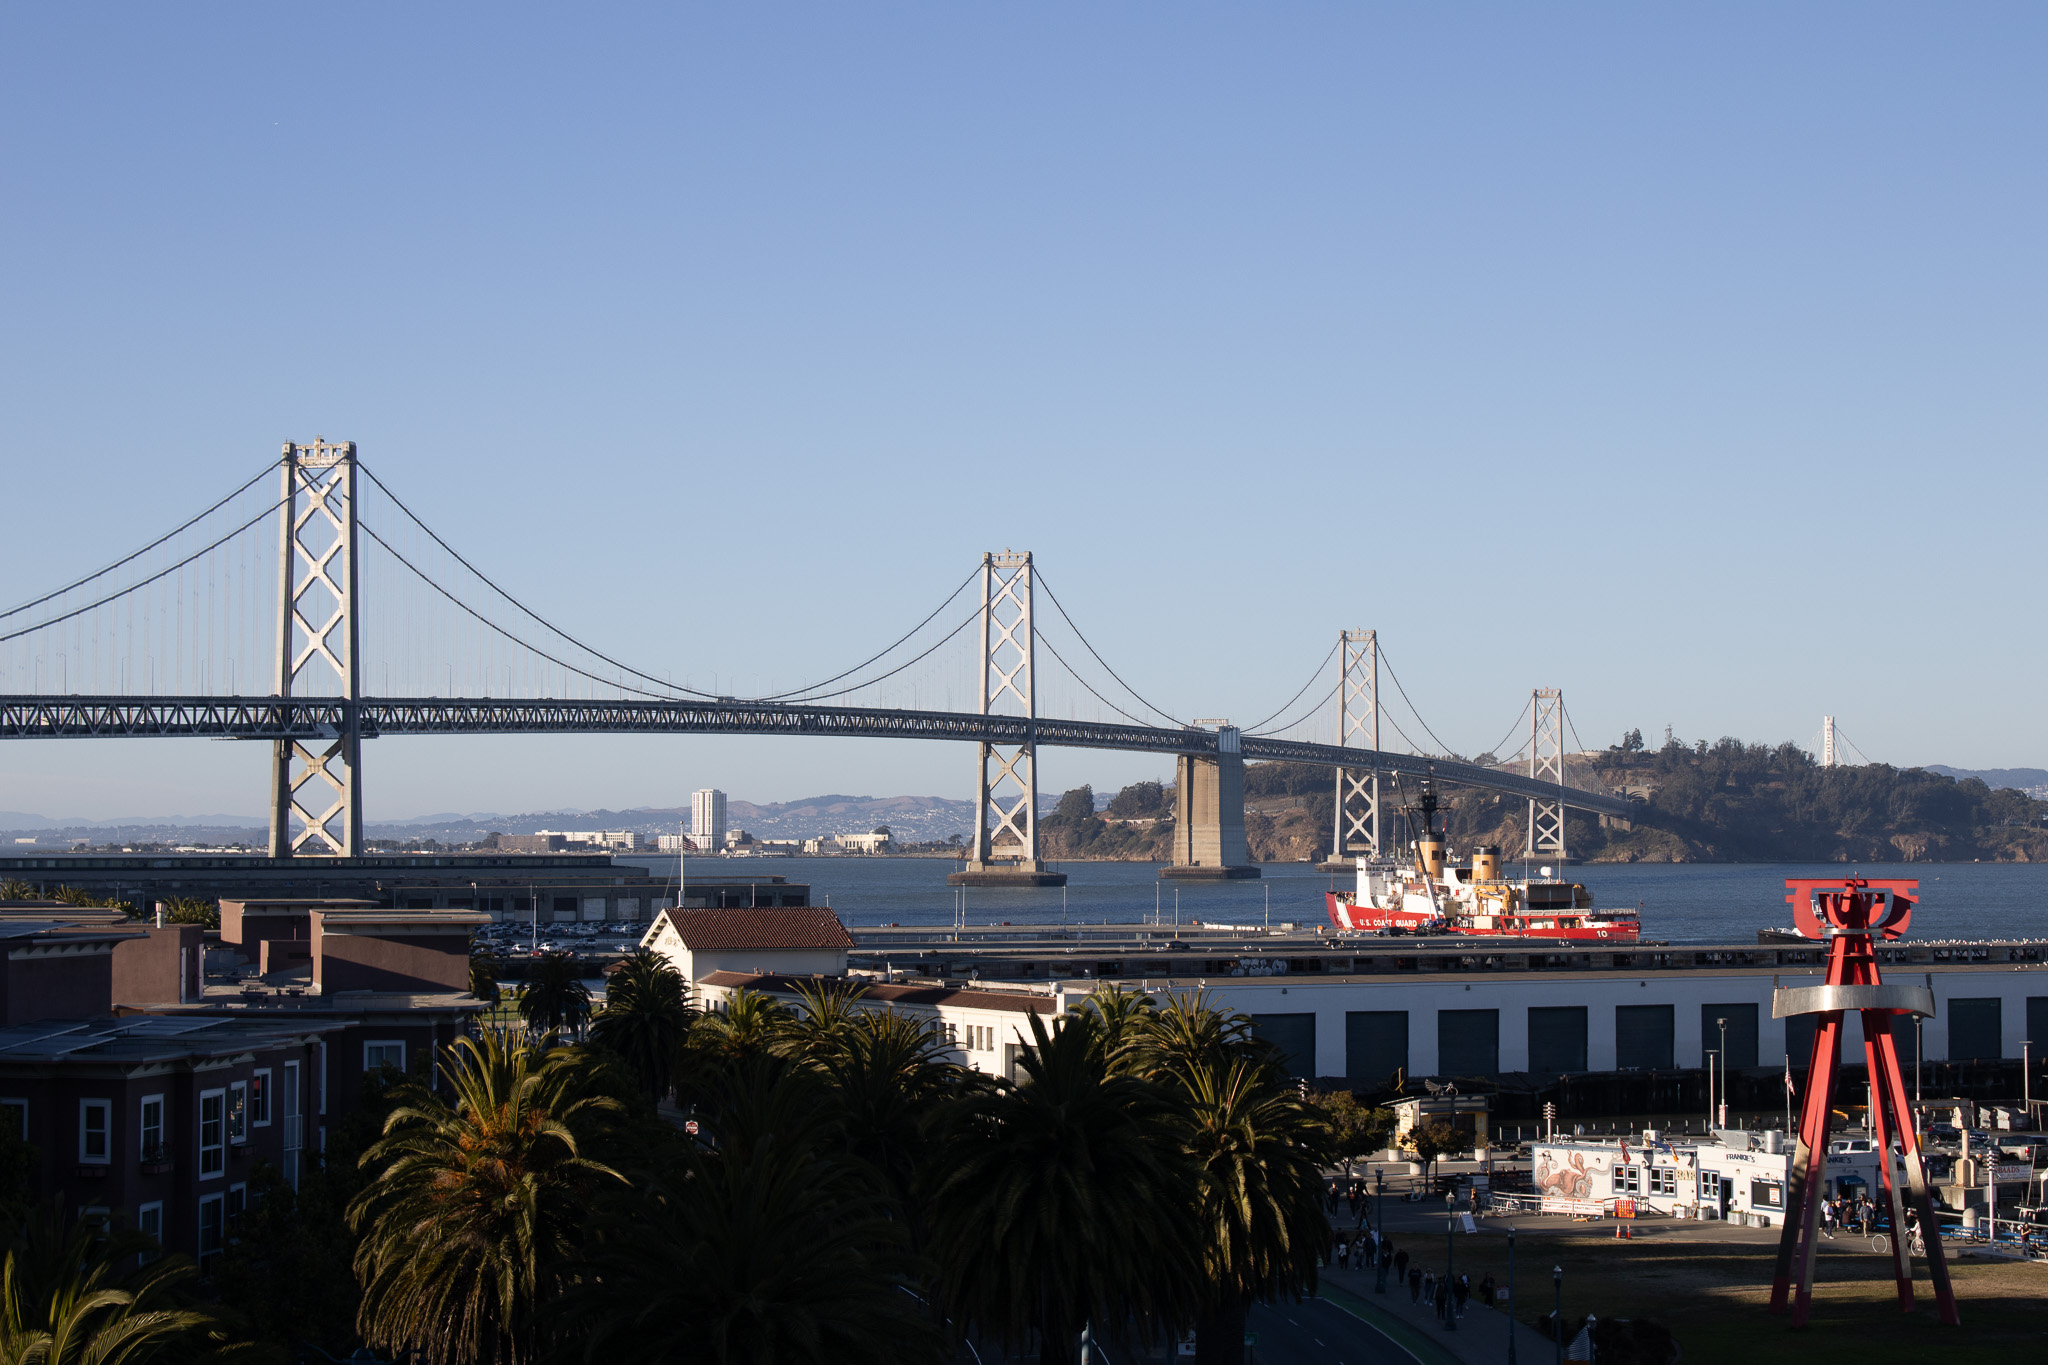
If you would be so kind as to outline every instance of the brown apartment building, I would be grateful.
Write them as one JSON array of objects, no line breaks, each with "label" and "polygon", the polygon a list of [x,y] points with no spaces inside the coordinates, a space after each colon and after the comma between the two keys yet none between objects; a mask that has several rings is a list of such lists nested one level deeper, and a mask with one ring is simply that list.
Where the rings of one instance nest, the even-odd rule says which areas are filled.
[{"label": "brown apartment building", "polygon": [[0,1122],[37,1150],[37,1188],[61,1193],[68,1206],[121,1214],[166,1246],[210,1264],[248,1198],[253,1171],[268,1162],[291,1184],[324,1152],[327,1133],[359,1104],[365,1080],[389,1069],[435,1082],[439,1052],[466,1032],[480,1004],[467,993],[469,939],[482,914],[371,909],[360,902],[270,903],[253,915],[240,903],[225,904],[220,948],[241,957],[243,930],[263,925],[245,944],[251,955],[278,959],[270,976],[208,982],[198,971],[207,946],[197,926],[152,926],[69,906],[0,907]]}]

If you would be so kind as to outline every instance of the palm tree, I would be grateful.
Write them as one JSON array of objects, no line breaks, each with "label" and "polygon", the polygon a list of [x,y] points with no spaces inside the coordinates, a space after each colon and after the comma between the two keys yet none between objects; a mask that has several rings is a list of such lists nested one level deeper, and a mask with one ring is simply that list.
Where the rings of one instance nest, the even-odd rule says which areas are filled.
[{"label": "palm tree", "polygon": [[198,1279],[194,1267],[184,1257],[160,1257],[137,1269],[138,1258],[156,1251],[155,1240],[139,1233],[114,1231],[97,1223],[68,1218],[60,1199],[34,1213],[15,1233],[0,1260],[0,1360],[9,1365],[139,1365],[171,1352],[190,1356],[193,1346],[221,1347],[224,1335],[214,1315],[179,1305],[175,1296]]},{"label": "palm tree", "polygon": [[1098,1017],[1101,1026],[1100,1039],[1114,1070],[1122,1066],[1130,1050],[1150,1038],[1158,1007],[1152,996],[1139,991],[1126,990],[1113,983],[1105,983],[1096,987],[1075,1009],[1092,1011]]},{"label": "palm tree", "polygon": [[903,1227],[863,1166],[832,1152],[832,1117],[820,1101],[818,1072],[787,1057],[755,1052],[722,1071],[716,1112],[677,1170],[632,1193],[633,1212],[629,1227],[602,1251],[565,1304],[564,1334],[583,1334],[585,1360],[617,1365],[661,1365],[681,1361],[721,1365],[884,1365],[940,1359],[938,1335],[912,1285]]},{"label": "palm tree", "polygon": [[527,981],[519,996],[519,1011],[529,1030],[536,1033],[579,1029],[590,1013],[590,993],[577,974],[577,961],[572,953],[556,951],[545,955],[530,965]]},{"label": "palm tree", "polygon": [[851,983],[843,979],[835,979],[815,987],[799,983],[796,988],[801,1002],[801,1017],[791,1022],[788,1040],[802,1056],[822,1063],[842,1055],[860,1018],[872,1012],[861,1009],[859,1003],[867,993],[866,986]]},{"label": "palm tree", "polygon": [[1027,1020],[1034,1039],[1021,1053],[1022,1084],[998,1080],[990,1092],[964,1100],[933,1200],[932,1254],[942,1306],[962,1333],[990,1335],[1013,1347],[1035,1338],[1043,1365],[1075,1360],[1080,1330],[1088,1323],[1116,1338],[1133,1322],[1149,1332],[1184,1318],[1199,1274],[1189,1193],[1192,1185],[1169,1097],[1149,1081],[1108,1068],[1099,1016],[1086,1011],[1055,1020],[1050,1032],[1036,1013]]},{"label": "palm tree", "polygon": [[922,1204],[922,1179],[940,1148],[939,1120],[953,1102],[985,1085],[980,1074],[948,1060],[951,1045],[934,1023],[891,1012],[871,1011],[855,1015],[835,1056],[824,1064],[829,1106],[843,1152],[877,1174],[902,1211],[915,1245],[923,1245],[927,1216]]},{"label": "palm tree", "polygon": [[361,1163],[377,1175],[349,1207],[349,1225],[361,1235],[354,1266],[364,1291],[358,1325],[368,1343],[389,1350],[420,1350],[445,1365],[526,1365],[537,1353],[536,1309],[553,1293],[582,1237],[592,1191],[622,1177],[585,1153],[619,1102],[582,1093],[578,1059],[571,1049],[541,1050],[496,1031],[451,1047],[443,1067],[454,1105],[417,1086],[409,1086]]},{"label": "palm tree", "polygon": [[495,952],[487,943],[477,942],[471,948],[469,963],[469,993],[494,1009],[502,997],[497,981],[499,960]]},{"label": "palm tree", "polygon": [[1124,1066],[1146,1076],[1161,1077],[1178,1068],[1195,1068],[1218,1065],[1236,1055],[1273,1056],[1269,1047],[1255,1038],[1249,1016],[1216,1007],[1207,991],[1171,995],[1164,1006],[1148,1014],[1120,1060]]},{"label": "palm tree", "polygon": [[691,1050],[704,1060],[730,1062],[751,1056],[786,1051],[797,1019],[788,1007],[764,993],[743,988],[732,995],[722,1008],[706,1012],[691,1031]]},{"label": "palm tree", "polygon": [[1184,1139],[1188,1157],[1199,1173],[1196,1203],[1202,1259],[1202,1309],[1197,1332],[1197,1365],[1216,1365],[1241,1359],[1241,1342],[1249,1303],[1313,1289],[1328,1226],[1323,1213],[1322,1169],[1335,1159],[1329,1124],[1267,1060],[1246,1051],[1223,1059],[1195,1064],[1177,1063],[1163,1081],[1185,1104]]},{"label": "palm tree", "polygon": [[590,1041],[617,1054],[638,1078],[644,1090],[658,1101],[667,1091],[696,1013],[690,1003],[688,982],[665,958],[642,948],[624,959],[611,976],[604,1009],[595,1016],[590,1029]]}]

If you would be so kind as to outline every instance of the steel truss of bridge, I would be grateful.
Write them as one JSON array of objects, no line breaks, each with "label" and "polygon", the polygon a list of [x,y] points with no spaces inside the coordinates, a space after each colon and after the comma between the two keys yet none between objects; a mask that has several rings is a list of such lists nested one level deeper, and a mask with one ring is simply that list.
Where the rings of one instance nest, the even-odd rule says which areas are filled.
[{"label": "steel truss of bridge", "polygon": [[[586,701],[511,699],[366,698],[354,704],[360,736],[562,733],[732,734],[922,739],[1201,755],[1218,753],[1217,731],[989,714],[682,700]],[[0,696],[0,739],[153,737],[306,741],[335,738],[348,724],[350,703],[332,698],[223,697]],[[1634,810],[1628,800],[1469,764],[1390,752],[1242,735],[1237,741],[1247,760],[1279,760],[1411,775],[1564,804],[1588,812],[1626,816]]]}]

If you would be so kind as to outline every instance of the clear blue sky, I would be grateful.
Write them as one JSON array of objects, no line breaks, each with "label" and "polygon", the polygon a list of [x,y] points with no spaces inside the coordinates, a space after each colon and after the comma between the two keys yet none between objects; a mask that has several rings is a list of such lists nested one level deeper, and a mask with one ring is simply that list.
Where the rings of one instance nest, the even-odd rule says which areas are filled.
[{"label": "clear blue sky", "polygon": [[[0,13],[0,460],[7,503],[0,595],[14,603],[135,545],[258,469],[285,439],[347,438],[436,525],[541,606],[654,669],[769,689],[833,671],[913,622],[988,548],[1031,547],[1083,625],[1135,687],[1181,715],[1263,716],[1295,689],[1342,625],[1373,625],[1436,732],[1467,753],[1493,743],[1535,684],[1561,685],[1586,744],[1644,732],[1804,741],[1831,710],[1863,752],[1898,764],[2047,765],[2041,628],[2048,8],[1855,4],[1686,6],[1470,5],[12,6]],[[368,755],[371,813],[676,803],[701,784],[762,801],[822,792],[966,794],[968,754],[932,744],[569,740],[378,742]],[[9,745],[0,755],[0,808],[94,815],[259,810],[265,758],[251,745]],[[1049,753],[1048,786],[1159,775],[1155,759]]]}]

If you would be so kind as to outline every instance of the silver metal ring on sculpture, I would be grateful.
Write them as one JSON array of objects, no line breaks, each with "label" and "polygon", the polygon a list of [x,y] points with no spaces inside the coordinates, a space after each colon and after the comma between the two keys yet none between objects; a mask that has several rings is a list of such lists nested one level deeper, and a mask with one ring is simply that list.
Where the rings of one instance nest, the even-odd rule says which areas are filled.
[{"label": "silver metal ring on sculpture", "polygon": [[1780,1018],[1828,1012],[1868,1009],[1885,1009],[1932,1018],[1936,1014],[1934,995],[1927,987],[1895,984],[1875,985],[1829,985],[1775,989],[1773,993],[1772,1018]]}]

